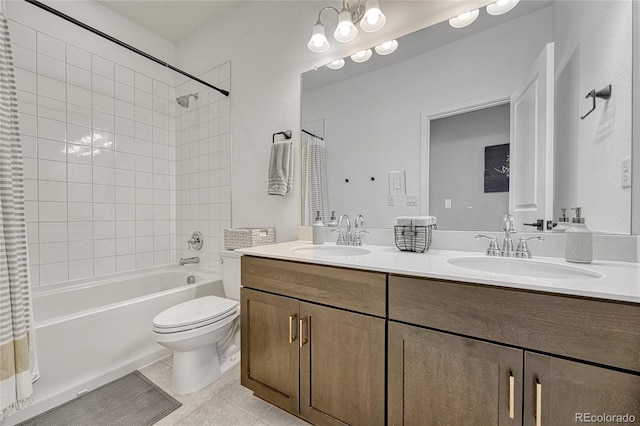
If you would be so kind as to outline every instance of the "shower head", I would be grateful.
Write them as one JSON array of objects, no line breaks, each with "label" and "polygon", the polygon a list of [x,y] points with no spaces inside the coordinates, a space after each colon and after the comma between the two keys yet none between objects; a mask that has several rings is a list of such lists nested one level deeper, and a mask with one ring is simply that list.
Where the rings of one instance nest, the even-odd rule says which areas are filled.
[{"label": "shower head", "polygon": [[188,108],[189,104],[189,98],[193,96],[196,100],[197,100],[199,96],[197,92],[192,94],[184,95],[177,98],[176,99],[177,103],[182,107],[184,108]]}]

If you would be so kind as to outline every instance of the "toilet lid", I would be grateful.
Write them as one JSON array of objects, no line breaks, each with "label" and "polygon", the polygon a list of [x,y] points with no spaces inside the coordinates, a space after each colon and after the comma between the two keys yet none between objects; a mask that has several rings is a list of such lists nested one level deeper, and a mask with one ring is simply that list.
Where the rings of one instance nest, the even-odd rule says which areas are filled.
[{"label": "toilet lid", "polygon": [[239,302],[229,299],[213,296],[206,296],[182,303],[167,309],[156,316],[153,320],[153,327],[159,329],[172,329],[178,327],[195,325],[204,322],[211,323],[216,321],[216,319],[222,319],[228,316],[230,312],[236,310],[239,305]]}]

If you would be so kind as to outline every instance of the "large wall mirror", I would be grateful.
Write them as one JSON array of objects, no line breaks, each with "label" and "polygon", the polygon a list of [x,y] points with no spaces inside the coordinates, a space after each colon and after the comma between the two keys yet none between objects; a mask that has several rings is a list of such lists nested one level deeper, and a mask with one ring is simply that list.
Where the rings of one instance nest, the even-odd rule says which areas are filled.
[{"label": "large wall mirror", "polygon": [[[631,228],[631,190],[623,181],[620,170],[631,155],[632,115],[632,1],[557,1],[523,0],[507,14],[490,17],[483,8],[475,23],[457,30],[446,21],[400,38],[396,52],[385,56],[374,54],[368,62],[356,63],[347,57],[343,69],[320,68],[302,74],[302,115],[303,224],[309,224],[316,212],[354,215],[363,214],[369,227],[392,228],[398,215],[437,215],[439,229],[498,231],[503,213],[514,213],[521,231],[536,230],[523,225],[539,219],[557,221],[564,207],[572,217],[571,207],[582,207],[587,224],[596,231],[629,235]],[[593,99],[584,97],[593,90],[599,91],[611,85],[611,97],[596,97],[595,110],[581,119],[592,107]]]}]

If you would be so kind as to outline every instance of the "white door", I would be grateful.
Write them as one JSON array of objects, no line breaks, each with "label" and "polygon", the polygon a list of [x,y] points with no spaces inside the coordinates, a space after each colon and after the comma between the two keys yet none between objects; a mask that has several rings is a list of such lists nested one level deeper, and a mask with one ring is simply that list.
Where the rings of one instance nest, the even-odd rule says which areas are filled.
[{"label": "white door", "polygon": [[509,197],[510,213],[515,217],[517,227],[520,232],[536,231],[533,227],[522,225],[526,223],[534,223],[541,218],[545,223],[553,218],[553,162],[554,140],[554,43],[548,43],[532,66],[522,83],[511,97],[510,184]]}]

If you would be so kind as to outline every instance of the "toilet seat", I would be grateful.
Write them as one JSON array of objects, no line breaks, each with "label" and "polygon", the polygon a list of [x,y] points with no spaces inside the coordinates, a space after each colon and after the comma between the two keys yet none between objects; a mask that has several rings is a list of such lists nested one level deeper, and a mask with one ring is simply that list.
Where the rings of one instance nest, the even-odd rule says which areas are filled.
[{"label": "toilet seat", "polygon": [[229,317],[237,315],[239,308],[239,302],[232,300],[214,296],[207,296],[188,301],[174,306],[158,314],[153,320],[153,331],[157,333],[164,334],[175,333],[199,328],[220,322]]}]

